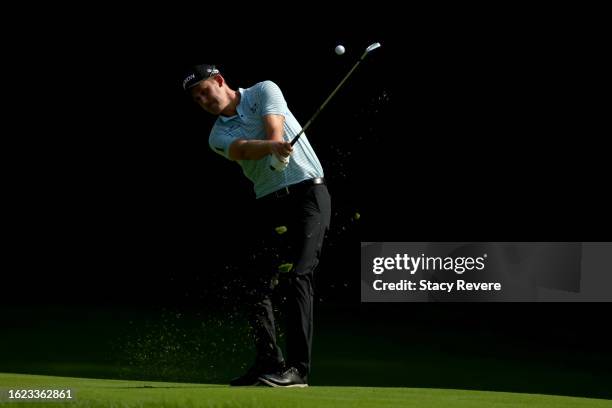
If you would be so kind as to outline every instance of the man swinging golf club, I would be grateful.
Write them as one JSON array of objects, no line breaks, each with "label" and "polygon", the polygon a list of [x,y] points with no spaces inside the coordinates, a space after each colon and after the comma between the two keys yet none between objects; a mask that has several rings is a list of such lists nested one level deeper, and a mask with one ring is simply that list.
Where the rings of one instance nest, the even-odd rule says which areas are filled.
[{"label": "man swinging golf club", "polygon": [[[304,132],[369,52],[379,47],[380,43],[373,43],[366,51],[302,129],[290,110],[279,87],[271,81],[260,82],[249,88],[233,90],[217,68],[211,64],[194,66],[183,81],[183,87],[204,110],[218,117],[210,133],[209,144],[213,151],[230,160],[236,161],[253,184],[256,200],[254,208],[244,210],[244,216],[259,221],[264,242],[262,246],[263,253],[256,257],[246,296],[251,307],[249,321],[254,338],[257,353],[254,365],[243,375],[229,382],[233,386],[263,384],[274,387],[306,387],[310,373],[313,327],[313,275],[318,265],[325,235],[330,226],[331,202],[321,165]],[[275,323],[271,298],[279,272],[283,271],[287,321],[286,361],[277,343]]]},{"label": "man swinging golf club", "polygon": [[[256,198],[254,208],[244,208],[242,216],[259,221],[261,235],[265,241],[262,246],[267,252],[256,257],[254,268],[249,274],[247,300],[251,309],[249,319],[257,351],[255,364],[242,376],[231,381],[231,385],[254,385],[258,383],[277,387],[305,387],[310,369],[313,325],[313,274],[318,264],[325,234],[329,227],[331,212],[330,197],[325,183],[322,166],[307,138],[304,134],[299,143],[292,147],[289,141],[303,129],[290,111],[279,87],[271,81],[260,82],[249,88],[231,89],[217,68],[211,65],[198,65],[186,77],[182,86],[204,110],[218,117],[210,133],[209,144],[213,151],[239,164],[246,176],[252,181]],[[282,288],[286,297],[287,333],[287,361],[283,356],[277,341],[271,296],[281,264],[293,264],[284,275]],[[287,231],[281,235],[274,229],[283,225]]]}]

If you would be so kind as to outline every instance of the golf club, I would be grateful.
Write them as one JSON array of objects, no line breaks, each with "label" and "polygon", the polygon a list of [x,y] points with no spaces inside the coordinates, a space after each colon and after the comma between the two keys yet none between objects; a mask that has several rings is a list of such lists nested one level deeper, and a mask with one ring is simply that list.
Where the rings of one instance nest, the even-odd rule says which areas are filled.
[{"label": "golf club", "polygon": [[[376,42],[368,46],[360,58],[353,66],[347,74],[327,98],[297,135],[291,140],[291,146],[293,146],[305,132],[320,113],[337,92],[352,74],[359,65],[371,51],[381,47],[380,43]],[[287,159],[282,161],[274,155],[271,155],[271,160],[270,167],[272,170],[281,171],[287,166],[289,159],[288,157],[282,159]]]},{"label": "golf club", "polygon": [[292,139],[291,144],[292,146],[298,141],[300,137],[309,127],[323,109],[342,86],[352,74],[354,71],[370,52],[382,46],[378,42],[372,44],[368,47],[360,58],[353,66],[346,76],[342,80],[338,85],[323,103],[298,134]]}]

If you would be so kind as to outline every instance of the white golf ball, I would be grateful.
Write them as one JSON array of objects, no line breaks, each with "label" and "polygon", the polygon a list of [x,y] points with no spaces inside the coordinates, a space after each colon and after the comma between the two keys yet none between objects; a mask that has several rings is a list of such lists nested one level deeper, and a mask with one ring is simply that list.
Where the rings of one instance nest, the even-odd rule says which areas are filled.
[{"label": "white golf ball", "polygon": [[335,47],[335,52],[337,55],[341,55],[344,54],[345,50],[344,46],[340,45],[339,45]]}]

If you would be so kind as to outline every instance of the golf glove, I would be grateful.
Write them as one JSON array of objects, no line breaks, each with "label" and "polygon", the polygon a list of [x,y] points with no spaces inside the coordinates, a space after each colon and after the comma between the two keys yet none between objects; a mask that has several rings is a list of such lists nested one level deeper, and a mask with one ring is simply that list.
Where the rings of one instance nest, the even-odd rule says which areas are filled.
[{"label": "golf glove", "polygon": [[276,171],[281,172],[279,171],[284,171],[285,169],[288,165],[290,160],[290,156],[288,156],[280,158],[276,155],[274,154],[270,154],[269,157],[269,165],[270,169]]}]

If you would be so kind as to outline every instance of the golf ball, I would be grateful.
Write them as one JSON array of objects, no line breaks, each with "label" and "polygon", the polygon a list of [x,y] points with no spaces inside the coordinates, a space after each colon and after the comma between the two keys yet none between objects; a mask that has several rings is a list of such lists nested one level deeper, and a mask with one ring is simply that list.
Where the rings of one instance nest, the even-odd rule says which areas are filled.
[{"label": "golf ball", "polygon": [[344,46],[340,45],[339,45],[335,47],[335,52],[337,55],[341,55],[344,54],[345,50]]}]

